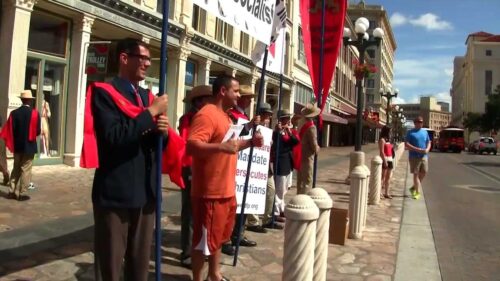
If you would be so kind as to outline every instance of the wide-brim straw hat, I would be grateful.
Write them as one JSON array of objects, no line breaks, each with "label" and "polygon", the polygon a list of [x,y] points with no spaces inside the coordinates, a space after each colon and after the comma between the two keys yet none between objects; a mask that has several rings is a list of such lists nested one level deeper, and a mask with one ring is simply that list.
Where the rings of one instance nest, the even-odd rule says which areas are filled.
[{"label": "wide-brim straw hat", "polygon": [[19,98],[22,99],[33,99],[36,97],[33,97],[32,92],[31,90],[23,90],[20,95]]},{"label": "wide-brim straw hat", "polygon": [[239,89],[240,97],[246,97],[255,98],[256,95],[255,94],[251,86],[249,85],[240,85],[240,91]]},{"label": "wide-brim straw hat", "polygon": [[282,118],[291,117],[292,115],[288,109],[283,109],[279,111],[278,112],[278,118]]},{"label": "wide-brim straw hat", "polygon": [[268,103],[264,102],[263,104],[262,102],[259,108],[259,112],[260,114],[263,113],[267,113],[271,114],[273,113],[271,105]]},{"label": "wide-brim straw hat", "polygon": [[212,87],[207,85],[198,85],[200,86],[195,86],[185,97],[183,101],[184,102],[190,102],[194,99],[196,98],[208,96],[212,96]]},{"label": "wide-brim straw hat", "polygon": [[309,118],[317,116],[320,114],[320,109],[314,104],[307,104],[301,111],[301,116]]}]

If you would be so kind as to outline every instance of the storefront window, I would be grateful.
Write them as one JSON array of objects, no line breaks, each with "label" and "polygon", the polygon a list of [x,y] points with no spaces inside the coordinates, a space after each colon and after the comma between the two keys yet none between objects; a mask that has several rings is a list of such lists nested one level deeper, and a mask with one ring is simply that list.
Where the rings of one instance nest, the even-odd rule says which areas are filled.
[{"label": "storefront window", "polygon": [[63,19],[57,18],[39,11],[34,11],[31,16],[28,46],[29,50],[61,57],[66,57],[66,47],[68,35],[68,31],[69,23]]}]

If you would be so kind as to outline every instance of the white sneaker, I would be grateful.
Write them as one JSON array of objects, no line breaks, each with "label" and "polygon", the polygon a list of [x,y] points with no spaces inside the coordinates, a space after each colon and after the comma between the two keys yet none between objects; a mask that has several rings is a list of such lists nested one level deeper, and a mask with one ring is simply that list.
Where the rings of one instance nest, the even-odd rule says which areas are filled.
[{"label": "white sneaker", "polygon": [[27,189],[30,190],[34,190],[37,188],[35,186],[31,181]]}]

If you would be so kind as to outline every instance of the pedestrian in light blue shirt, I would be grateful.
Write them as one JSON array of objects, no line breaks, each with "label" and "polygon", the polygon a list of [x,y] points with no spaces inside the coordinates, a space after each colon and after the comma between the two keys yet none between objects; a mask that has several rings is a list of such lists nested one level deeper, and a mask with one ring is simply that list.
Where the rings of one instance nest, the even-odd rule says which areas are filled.
[{"label": "pedestrian in light blue shirt", "polygon": [[423,125],[423,116],[419,116],[414,120],[415,128],[407,132],[405,146],[409,151],[409,155],[410,169],[413,174],[414,184],[410,189],[413,199],[418,200],[420,196],[420,192],[421,184],[428,170],[428,154],[431,148],[431,141],[428,134],[426,130],[422,129]]}]

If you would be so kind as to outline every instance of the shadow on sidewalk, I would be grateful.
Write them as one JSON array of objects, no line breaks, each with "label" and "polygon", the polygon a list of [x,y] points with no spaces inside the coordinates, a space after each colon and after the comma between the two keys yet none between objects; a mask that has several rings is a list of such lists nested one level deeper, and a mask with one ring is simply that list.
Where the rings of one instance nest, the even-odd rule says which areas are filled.
[{"label": "shadow on sidewalk", "polygon": [[[45,264],[58,260],[71,257],[92,251],[93,227],[92,226],[61,236],[28,244],[22,246],[5,249],[0,251],[0,263],[2,266],[2,271],[0,271],[0,276],[7,275],[11,273]],[[71,247],[66,247],[70,245],[74,245]]]}]

